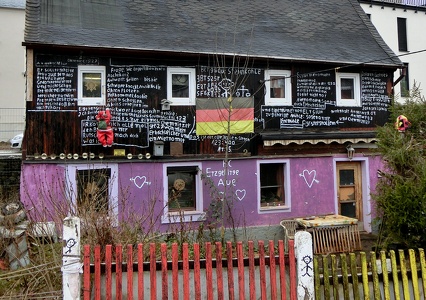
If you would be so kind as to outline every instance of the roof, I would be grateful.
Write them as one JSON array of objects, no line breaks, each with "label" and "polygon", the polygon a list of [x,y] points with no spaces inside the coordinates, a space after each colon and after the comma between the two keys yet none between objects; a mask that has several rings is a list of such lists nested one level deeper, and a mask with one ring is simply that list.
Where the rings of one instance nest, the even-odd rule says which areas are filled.
[{"label": "roof", "polygon": [[83,1],[77,0],[56,1],[40,0],[27,0],[25,42],[27,46],[31,44],[62,45],[73,47],[93,47],[186,53],[193,54],[219,54],[240,55],[253,57],[316,62],[330,62],[348,64],[403,65],[382,39],[356,0],[252,0],[248,1],[234,0],[90,0]]}]

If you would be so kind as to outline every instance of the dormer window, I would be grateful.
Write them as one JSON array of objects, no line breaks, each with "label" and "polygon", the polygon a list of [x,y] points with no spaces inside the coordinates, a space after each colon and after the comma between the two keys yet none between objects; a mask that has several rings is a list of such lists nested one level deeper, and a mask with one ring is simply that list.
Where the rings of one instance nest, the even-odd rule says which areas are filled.
[{"label": "dormer window", "polygon": [[361,106],[360,89],[360,78],[359,74],[355,73],[336,73],[336,102],[337,106]]},{"label": "dormer window", "polygon": [[292,105],[291,94],[291,71],[285,70],[265,70],[265,87],[266,91],[265,98],[265,105],[283,106]]},{"label": "dormer window", "polygon": [[195,69],[189,68],[167,68],[167,100],[171,101],[170,105],[195,105],[196,86],[195,77]]}]

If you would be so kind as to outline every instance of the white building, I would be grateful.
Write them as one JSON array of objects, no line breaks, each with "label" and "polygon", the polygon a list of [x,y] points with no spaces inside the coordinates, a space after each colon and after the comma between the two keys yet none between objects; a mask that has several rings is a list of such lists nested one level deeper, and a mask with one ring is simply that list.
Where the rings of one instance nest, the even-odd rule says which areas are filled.
[{"label": "white building", "polygon": [[25,113],[25,49],[22,45],[24,38],[25,14],[25,0],[0,0],[0,97],[0,142],[7,141],[17,134],[23,132],[25,121],[24,117]]},{"label": "white building", "polygon": [[[407,90],[413,89],[415,83],[420,88],[425,96],[426,82],[426,37],[424,30],[426,27],[426,0],[388,0],[382,1],[360,0],[359,1],[364,11],[369,15],[370,19],[384,40],[388,45],[399,57],[407,67],[405,77],[395,86],[395,93],[396,99],[400,102],[404,102]],[[398,70],[394,76],[395,80],[399,79],[401,74]]]}]

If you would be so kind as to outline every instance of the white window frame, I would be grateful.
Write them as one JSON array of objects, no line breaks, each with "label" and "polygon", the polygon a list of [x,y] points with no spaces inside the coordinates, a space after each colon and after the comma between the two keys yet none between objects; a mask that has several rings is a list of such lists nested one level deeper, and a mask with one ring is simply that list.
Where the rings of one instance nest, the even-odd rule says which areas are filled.
[{"label": "white window frame", "polygon": [[[272,106],[287,106],[292,105],[292,100],[291,77],[291,70],[265,70],[265,87],[266,91],[265,98],[265,105]],[[270,90],[271,84],[271,76],[285,77],[285,98],[271,98]]]},{"label": "white window frame", "polygon": [[[171,101],[170,106],[174,106],[195,105],[196,101],[196,72],[194,68],[169,67],[167,70],[167,100]],[[189,76],[189,97],[172,97],[172,74],[184,74]]]},{"label": "white window frame", "polygon": [[[85,170],[95,170],[110,169],[111,173],[109,180],[109,188],[108,192],[109,200],[109,206],[113,214],[114,215],[110,216],[114,218],[114,224],[117,224],[118,218],[118,164],[94,164],[90,165],[86,164],[71,164],[66,166],[66,193],[68,193],[72,203],[73,208],[77,209],[78,185],[77,175],[78,171]],[[69,215],[75,215],[76,211],[71,211]]]},{"label": "white window frame", "polygon": [[[291,211],[291,194],[290,187],[291,189],[290,174],[290,160],[286,159],[272,159],[270,160],[257,160],[257,198],[258,212],[259,214],[268,213],[274,213],[278,211]],[[261,207],[261,198],[260,165],[262,164],[283,164],[284,180],[284,188],[285,206],[273,206]]]},{"label": "white window frame", "polygon": [[[106,80],[106,71],[105,66],[93,66],[83,65],[78,67],[78,106],[104,106],[106,102],[105,100],[106,92],[105,94]],[[101,73],[101,97],[83,97],[83,73]]]},{"label": "white window frame", "polygon": [[[164,213],[161,220],[163,224],[200,221],[205,220],[205,213],[203,207],[203,185],[201,175],[202,171],[202,162],[187,162],[185,163],[169,163],[163,165],[163,201]],[[199,170],[195,176],[195,184],[196,188],[195,195],[195,205],[196,209],[192,211],[185,210],[169,212],[168,207],[168,180],[167,169],[170,167],[195,167]]]},{"label": "white window frame", "polygon": [[[360,74],[356,73],[336,73],[336,105],[338,106],[349,107],[355,106],[360,107],[361,105],[360,78]],[[354,99],[341,99],[341,79],[353,79],[354,81]]]}]

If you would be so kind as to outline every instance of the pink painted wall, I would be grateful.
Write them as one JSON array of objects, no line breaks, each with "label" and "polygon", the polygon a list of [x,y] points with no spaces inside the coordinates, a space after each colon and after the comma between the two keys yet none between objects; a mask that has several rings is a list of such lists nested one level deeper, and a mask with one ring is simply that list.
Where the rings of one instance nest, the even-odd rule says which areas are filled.
[{"label": "pink painted wall", "polygon": [[[236,227],[263,225],[278,225],[280,220],[297,217],[335,213],[335,178],[333,156],[328,157],[304,158],[294,158],[280,159],[287,161],[290,177],[290,206],[279,210],[259,210],[258,203],[258,190],[257,173],[258,159],[252,158],[230,160],[228,168],[229,175],[226,181],[223,175],[224,165],[223,160],[211,160],[202,162],[203,186],[203,200],[204,210],[208,210],[212,197],[218,197],[218,192],[223,192],[225,187],[233,199],[232,204],[234,223]],[[164,207],[163,194],[163,163],[156,161],[150,162],[124,162],[118,164],[118,204],[120,217],[127,219],[133,218],[142,224],[162,231],[167,229],[169,225],[160,223]],[[65,187],[66,180],[65,175],[65,165],[55,164],[25,164],[23,166],[21,196],[27,208],[31,208],[46,219],[52,210],[64,212],[67,202]],[[379,156],[367,158],[369,167],[367,171],[370,181],[366,182],[373,191],[377,181],[377,170],[383,167]],[[34,203],[41,203],[35,209]]]}]

